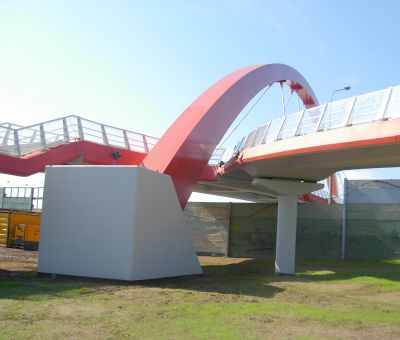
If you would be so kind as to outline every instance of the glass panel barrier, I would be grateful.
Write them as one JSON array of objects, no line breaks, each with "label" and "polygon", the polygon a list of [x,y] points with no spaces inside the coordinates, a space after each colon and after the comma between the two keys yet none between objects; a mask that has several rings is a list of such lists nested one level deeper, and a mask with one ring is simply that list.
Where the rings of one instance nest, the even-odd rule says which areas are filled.
[{"label": "glass panel barrier", "polygon": [[216,148],[213,153],[208,163],[210,165],[218,165],[218,164],[222,158],[223,154],[224,156],[225,149],[223,148]]},{"label": "glass panel barrier", "polygon": [[285,120],[278,136],[277,139],[286,139],[295,136],[297,128],[303,112],[301,112],[303,111],[288,115]]},{"label": "glass panel barrier", "polygon": [[344,126],[346,123],[346,117],[351,105],[352,105],[354,98],[350,98],[348,99],[342,100],[334,102],[328,103],[325,113],[320,125],[319,130],[327,130],[335,128]]},{"label": "glass panel barrier", "polygon": [[257,132],[257,128],[256,130],[251,131],[247,138],[245,143],[243,149],[247,149],[247,148],[251,147],[251,145]]},{"label": "glass panel barrier", "polygon": [[253,146],[261,145],[265,134],[267,131],[269,124],[265,124],[267,125],[262,126],[259,128],[258,128],[255,136],[253,140],[252,145]]},{"label": "glass panel barrier", "polygon": [[385,96],[388,90],[379,91],[363,95],[357,96],[350,118],[348,124],[353,125],[363,123],[371,122],[375,120],[381,119],[382,108],[384,104]]},{"label": "glass panel barrier", "polygon": [[393,87],[392,90],[391,96],[389,100],[388,106],[385,114],[385,118],[399,118],[400,116],[400,86],[396,86],[398,87]]},{"label": "glass panel barrier", "polygon": [[285,118],[284,117],[271,121],[270,126],[264,138],[263,144],[264,143],[276,140],[277,137],[279,133],[279,131]]},{"label": "glass panel barrier", "polygon": [[303,117],[300,123],[297,131],[297,135],[305,135],[317,131],[318,125],[320,118],[323,113],[326,106],[322,105],[317,107],[306,109],[303,115]]},{"label": "glass panel barrier", "polygon": [[243,149],[244,144],[246,140],[246,137],[243,137],[236,145],[234,149],[236,151],[237,151],[241,152]]}]

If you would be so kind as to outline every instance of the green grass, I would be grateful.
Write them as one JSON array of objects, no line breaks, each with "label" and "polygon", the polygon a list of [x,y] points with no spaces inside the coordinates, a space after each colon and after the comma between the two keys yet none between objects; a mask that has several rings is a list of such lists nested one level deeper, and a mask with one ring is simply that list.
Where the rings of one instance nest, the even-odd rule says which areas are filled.
[{"label": "green grass", "polygon": [[54,281],[48,276],[22,272],[14,280],[0,281],[0,339],[29,338],[115,338],[200,339],[285,338],[360,338],[377,337],[394,339],[400,337],[400,260],[370,261],[298,261],[298,273],[293,276],[274,276],[272,261],[252,260],[237,263],[219,264],[205,258],[203,265],[205,275],[134,283],[130,283],[66,277],[59,277]]}]

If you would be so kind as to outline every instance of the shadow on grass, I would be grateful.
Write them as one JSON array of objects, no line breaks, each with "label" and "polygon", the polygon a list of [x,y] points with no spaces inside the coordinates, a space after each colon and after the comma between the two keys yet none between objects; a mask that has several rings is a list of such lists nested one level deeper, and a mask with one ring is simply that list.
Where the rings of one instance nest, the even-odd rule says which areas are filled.
[{"label": "shadow on grass", "polygon": [[43,296],[51,295],[64,297],[109,292],[127,287],[146,288],[175,289],[214,293],[269,298],[285,290],[275,284],[284,282],[337,281],[352,279],[359,277],[371,277],[396,282],[400,282],[400,262],[387,260],[377,261],[311,261],[298,260],[297,275],[274,275],[274,260],[249,259],[238,263],[221,265],[217,264],[203,265],[204,275],[171,278],[133,282],[86,278],[60,275],[54,281],[49,275],[37,273],[33,271],[12,271],[0,270],[0,299],[39,299]]},{"label": "shadow on grass", "polygon": [[275,267],[274,260],[249,259],[238,263],[223,265],[203,265],[204,276],[197,278],[181,278],[151,281],[149,282],[157,282],[158,287],[186,289],[202,291],[216,291],[220,293],[225,293],[240,294],[266,297],[270,297],[284,290],[285,289],[277,286],[276,284],[288,282],[314,282],[343,281],[360,278],[368,282],[368,278],[373,279],[382,279],[390,283],[400,283],[400,260],[362,260],[356,261],[348,260],[344,261],[314,260],[299,260],[297,266],[297,270],[295,275],[277,275],[274,271]]},{"label": "shadow on grass", "polygon": [[60,296],[64,297],[97,293],[108,292],[126,287],[172,289],[224,294],[270,298],[285,289],[268,284],[266,273],[273,276],[273,271],[269,270],[260,273],[258,269],[254,271],[253,261],[245,261],[241,264],[203,266],[204,275],[187,276],[132,282],[113,280],[77,277],[64,275],[57,275],[56,279],[52,279],[50,275],[37,273],[33,271],[10,271],[0,270],[0,299],[39,299],[45,295]]}]

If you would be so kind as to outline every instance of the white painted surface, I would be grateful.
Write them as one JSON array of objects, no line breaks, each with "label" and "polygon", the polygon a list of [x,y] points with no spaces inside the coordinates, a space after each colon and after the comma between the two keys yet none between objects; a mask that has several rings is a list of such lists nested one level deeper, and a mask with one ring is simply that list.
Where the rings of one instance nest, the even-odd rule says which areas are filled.
[{"label": "white painted surface", "polygon": [[279,195],[278,198],[277,234],[276,247],[275,272],[282,274],[294,274],[295,270],[296,233],[297,213],[297,198],[293,195]]},{"label": "white painted surface", "polygon": [[198,274],[202,273],[172,182],[170,177],[138,167],[130,166],[55,166],[46,168],[45,186],[38,271],[42,272],[92,277],[128,280],[139,280],[175,276]]},{"label": "white painted surface", "polygon": [[277,194],[292,195],[300,195],[316,191],[321,189],[325,186],[320,183],[311,183],[292,180],[273,179],[259,178],[254,178],[252,181],[253,186],[260,187],[266,189],[270,192]]}]

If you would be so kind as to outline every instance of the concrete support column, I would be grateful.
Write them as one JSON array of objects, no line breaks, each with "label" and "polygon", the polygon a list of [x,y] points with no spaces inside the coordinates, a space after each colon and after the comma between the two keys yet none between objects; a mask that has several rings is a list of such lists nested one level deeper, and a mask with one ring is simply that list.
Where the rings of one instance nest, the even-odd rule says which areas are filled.
[{"label": "concrete support column", "polygon": [[276,179],[254,178],[252,184],[259,189],[263,189],[267,192],[273,193],[278,196],[277,236],[276,243],[276,249],[275,272],[279,274],[295,274],[296,232],[297,220],[297,196],[307,193],[322,189],[323,185],[319,183],[310,183],[301,181]]},{"label": "concrete support column", "polygon": [[295,195],[278,195],[277,235],[276,244],[276,249],[275,272],[279,274],[294,274],[295,270],[296,235],[297,215],[297,199]]}]

